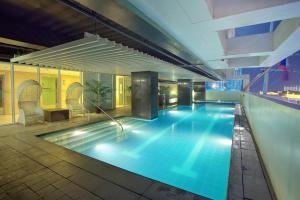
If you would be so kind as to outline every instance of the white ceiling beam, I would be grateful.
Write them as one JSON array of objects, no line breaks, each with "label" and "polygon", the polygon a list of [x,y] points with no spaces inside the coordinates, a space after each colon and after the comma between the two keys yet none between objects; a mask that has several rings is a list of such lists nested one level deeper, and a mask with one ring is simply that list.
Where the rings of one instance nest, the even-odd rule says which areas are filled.
[{"label": "white ceiling beam", "polygon": [[227,56],[230,56],[240,54],[248,54],[262,52],[269,52],[273,51],[273,43],[272,45],[273,39],[273,33],[262,33],[264,34],[259,34],[247,36],[240,37],[230,38],[226,40],[226,49],[225,51]]},{"label": "white ceiling beam", "polygon": [[289,56],[296,52],[300,49],[300,44],[299,40],[300,36],[300,18],[293,18],[295,19],[290,19],[282,21],[274,33],[273,40],[273,46],[275,49],[272,55],[268,56],[261,64],[263,66],[270,66],[274,65]]},{"label": "white ceiling beam", "polygon": [[242,67],[258,67],[260,63],[259,62],[259,57],[246,57],[242,58],[234,58],[228,59],[228,63],[229,67],[235,67],[233,68]]},{"label": "white ceiling beam", "polygon": [[[202,22],[197,23],[197,25],[203,28],[208,31],[218,31],[251,25],[263,23],[275,21],[288,19],[298,17],[300,16],[300,1],[296,1],[290,3],[272,7],[261,9],[251,11],[232,15],[224,17],[211,20],[207,20]],[[223,3],[226,4],[226,2]]]},{"label": "white ceiling beam", "polygon": [[220,18],[224,17],[238,14],[252,11],[281,5],[293,2],[295,2],[298,0],[245,0],[247,1],[241,0],[226,0],[226,2],[223,1],[225,0],[208,0],[208,2],[210,2],[212,6],[212,10],[214,18]]}]

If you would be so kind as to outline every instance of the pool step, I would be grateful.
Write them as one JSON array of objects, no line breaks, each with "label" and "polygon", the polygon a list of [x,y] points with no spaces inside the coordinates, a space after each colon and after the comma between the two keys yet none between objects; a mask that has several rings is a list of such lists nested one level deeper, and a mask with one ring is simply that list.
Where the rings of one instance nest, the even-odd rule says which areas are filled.
[{"label": "pool step", "polygon": [[[57,143],[61,141],[68,140],[72,137],[80,135],[81,132],[91,132],[99,130],[106,127],[112,127],[111,123],[110,121],[100,122],[102,123],[91,124],[86,126],[78,127],[75,129],[68,130],[55,133],[56,134],[46,135],[41,138],[43,138],[48,141],[55,143]],[[128,120],[129,122],[131,118],[124,118],[123,120],[122,118],[122,123],[128,123]],[[77,135],[76,133],[77,131]]]},{"label": "pool step", "polygon": [[[98,135],[103,134],[112,130],[115,132],[122,131],[118,128],[120,127],[108,125],[106,126],[104,126],[96,130],[91,131],[87,131],[86,133],[79,135],[71,135],[67,138],[64,138],[64,140],[61,140],[54,143],[64,146],[74,142],[80,141],[91,138],[92,137]],[[130,121],[130,125],[134,125],[139,122],[133,122],[135,121],[131,122]],[[129,124],[127,121],[126,124]]]},{"label": "pool step", "polygon": [[[58,134],[51,135],[44,137],[44,139],[62,146],[75,150],[74,148],[78,149],[86,146],[90,146],[91,143],[94,143],[94,141],[105,140],[108,138],[108,140],[114,139],[120,137],[120,133],[125,134],[126,130],[122,133],[118,126],[113,126],[108,122],[102,122],[95,125],[90,125],[78,128],[56,133]],[[137,127],[144,124],[143,121],[137,120],[132,118],[126,117],[127,118],[122,118],[121,122],[125,125],[129,125],[132,127]]]},{"label": "pool step", "polygon": [[[76,145],[68,148],[78,152],[83,152],[96,146],[99,144],[101,144],[112,141],[113,140],[121,141],[127,138],[128,136],[125,129],[125,132],[120,132],[113,131],[109,133],[106,134],[105,137],[101,137],[101,133],[99,136],[95,136],[94,138],[90,138],[87,142],[87,140],[81,141],[81,143]],[[137,122],[135,126],[133,127],[136,129],[140,128],[140,127],[145,125],[146,124],[142,121],[137,120]]]},{"label": "pool step", "polygon": [[[118,128],[108,128],[104,130],[102,129],[98,131],[96,132],[98,133],[93,133],[88,135],[83,138],[78,139],[75,141],[69,142],[65,144],[59,144],[66,147],[68,147],[67,148],[75,150],[74,148],[79,146],[86,145],[90,146],[90,144],[95,142],[98,143],[103,140],[107,141],[106,139],[107,137],[111,139],[116,139],[125,135],[126,135],[126,131],[125,129],[122,133]],[[134,126],[142,125],[142,124],[138,122],[134,124],[136,125]]]},{"label": "pool step", "polygon": [[78,127],[75,129],[68,130],[55,133],[48,136],[48,135],[41,137],[48,141],[55,143],[62,141],[67,140],[73,136],[76,135],[76,131],[77,132],[79,136],[80,132],[84,132],[96,130],[109,126],[111,126],[111,125],[107,123],[102,123],[104,124],[98,124],[94,126],[93,125],[90,129],[85,127]]}]

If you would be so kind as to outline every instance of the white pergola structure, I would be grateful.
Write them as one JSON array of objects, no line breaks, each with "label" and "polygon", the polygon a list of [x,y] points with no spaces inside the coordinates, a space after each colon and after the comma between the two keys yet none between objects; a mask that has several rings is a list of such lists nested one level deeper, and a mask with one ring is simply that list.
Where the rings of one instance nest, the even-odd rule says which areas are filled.
[{"label": "white pergola structure", "polygon": [[15,63],[22,64],[63,69],[96,72],[121,75],[130,75],[131,72],[144,71],[156,71],[161,79],[173,80],[182,79],[191,79],[201,81],[209,80],[206,78],[183,68],[130,48],[101,37],[99,36],[86,33],[84,38],[74,41],[25,55],[17,57],[11,59],[11,64]]}]

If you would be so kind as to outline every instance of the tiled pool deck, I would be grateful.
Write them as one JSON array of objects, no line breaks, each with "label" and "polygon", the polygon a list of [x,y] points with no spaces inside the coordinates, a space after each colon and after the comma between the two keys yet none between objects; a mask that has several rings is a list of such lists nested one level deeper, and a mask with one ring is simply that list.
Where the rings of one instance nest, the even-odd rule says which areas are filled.
[{"label": "tiled pool deck", "polygon": [[272,199],[269,186],[268,186],[259,157],[258,156],[257,150],[252,137],[250,128],[246,118],[240,107],[241,106],[237,106],[235,116],[235,123],[233,139],[231,160],[229,181],[228,186],[228,200],[270,200]]},{"label": "tiled pool deck", "polygon": [[[23,127],[20,125],[15,125],[0,127],[0,199],[64,199],[84,199],[125,200],[135,199],[144,200],[158,199],[177,200],[199,200],[204,198],[168,185],[134,174],[121,169],[85,156],[59,146],[50,143],[36,137],[36,135],[54,130],[58,130],[80,125],[88,122],[87,120],[75,119],[70,121]],[[229,184],[228,195],[228,199],[270,199],[268,188],[261,170],[259,161],[249,132],[239,129],[235,129]],[[247,125],[240,114],[240,112],[237,112],[236,121],[247,130]],[[115,116],[122,116],[129,113],[116,111],[111,113]],[[91,121],[95,120],[104,119],[104,116],[91,118]]]}]

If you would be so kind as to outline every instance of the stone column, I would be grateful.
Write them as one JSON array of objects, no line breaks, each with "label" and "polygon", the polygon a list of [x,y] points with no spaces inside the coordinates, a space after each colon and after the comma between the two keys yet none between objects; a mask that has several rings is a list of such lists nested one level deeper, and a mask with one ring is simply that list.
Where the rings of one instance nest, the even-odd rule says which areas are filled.
[{"label": "stone column", "polygon": [[157,117],[158,115],[158,72],[144,71],[142,72],[132,72],[131,75],[132,86],[131,90],[132,106],[132,116],[135,117],[145,119],[153,119]]},{"label": "stone column", "polygon": [[192,100],[197,101],[205,101],[205,82],[194,82],[193,85],[194,95],[194,99]]},{"label": "stone column", "polygon": [[191,79],[178,79],[178,105],[191,105],[192,103],[192,95],[193,83]]}]

